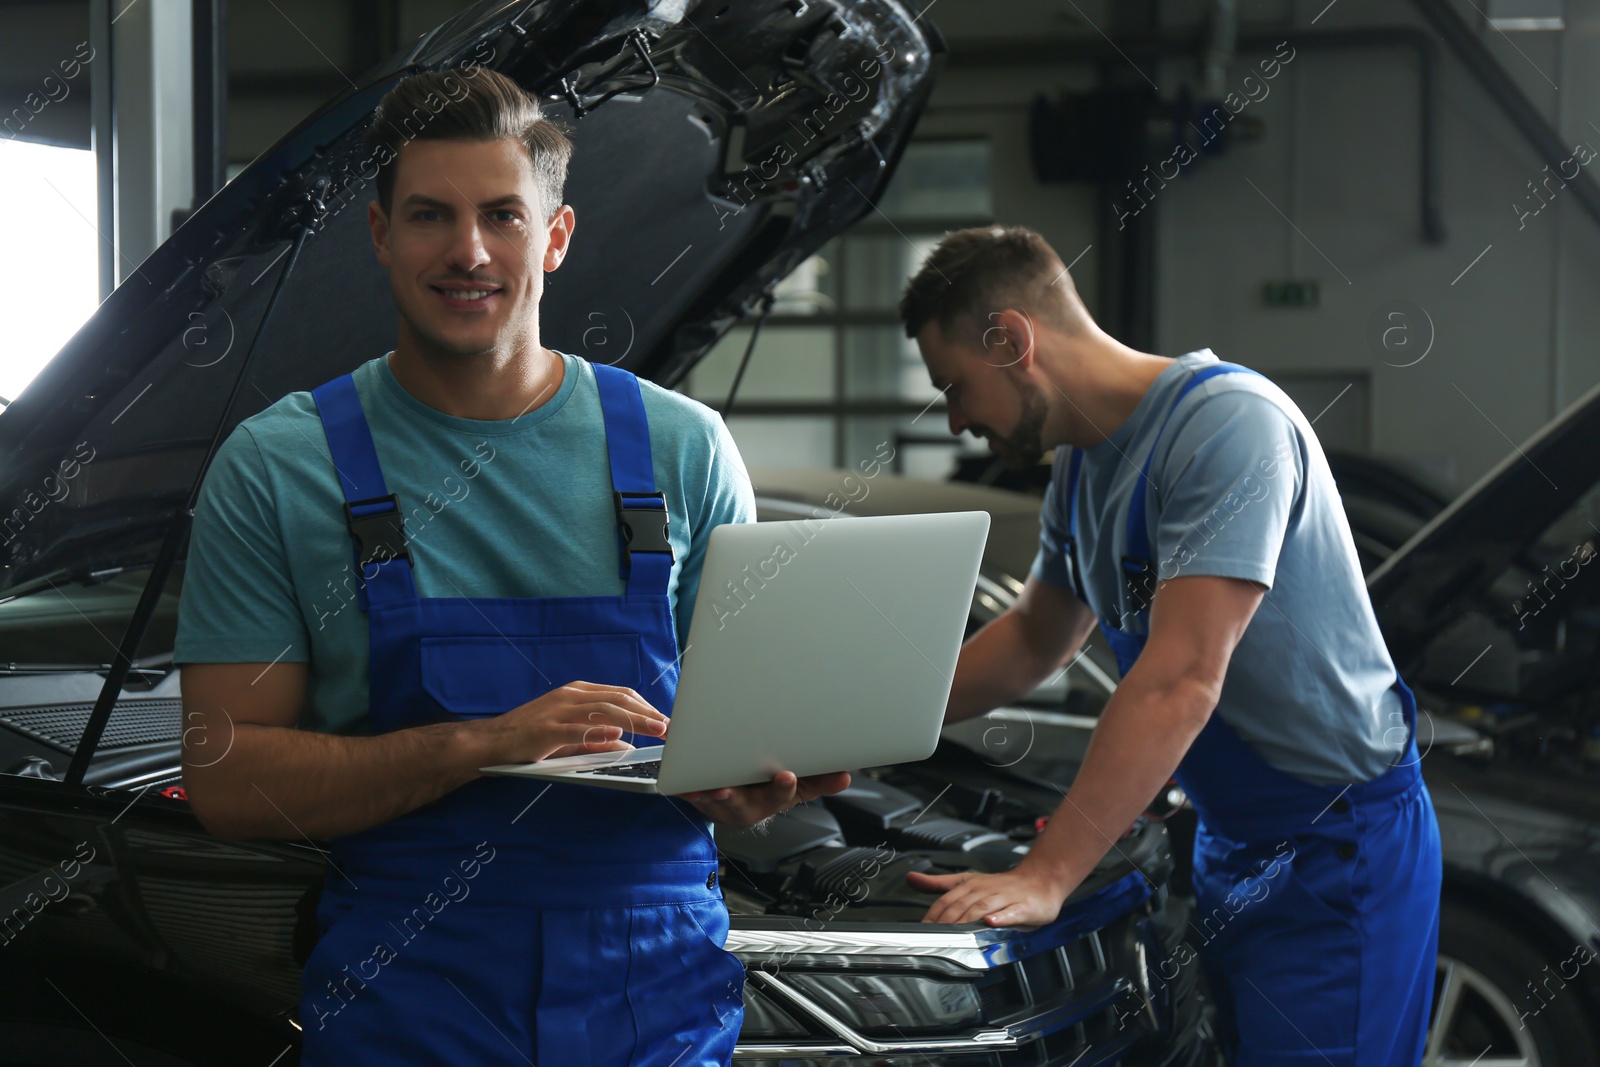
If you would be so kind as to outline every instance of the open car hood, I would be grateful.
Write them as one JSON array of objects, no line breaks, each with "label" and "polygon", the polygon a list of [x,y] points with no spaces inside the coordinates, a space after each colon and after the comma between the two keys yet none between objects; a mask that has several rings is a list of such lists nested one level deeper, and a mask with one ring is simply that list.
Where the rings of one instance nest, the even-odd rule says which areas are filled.
[{"label": "open car hood", "polygon": [[1525,557],[1547,528],[1593,487],[1600,474],[1600,389],[1598,385],[1519,446],[1368,575],[1368,589],[1390,652],[1402,674],[1415,664],[1431,639],[1469,608],[1472,597],[1481,597],[1507,565]]},{"label": "open car hood", "polygon": [[361,137],[381,96],[407,73],[476,64],[503,72],[539,96],[576,143],[565,196],[579,220],[571,255],[546,284],[540,327],[545,344],[672,385],[792,268],[868,211],[885,186],[929,93],[943,45],[934,31],[895,0],[517,0],[489,0],[445,23],[315,112],[230,182],[131,274],[0,418],[0,594],[34,583],[149,564],[193,494],[215,447],[241,421],[292,391],[310,389],[394,347],[397,320],[385,273],[374,263],[365,216],[374,169]]}]

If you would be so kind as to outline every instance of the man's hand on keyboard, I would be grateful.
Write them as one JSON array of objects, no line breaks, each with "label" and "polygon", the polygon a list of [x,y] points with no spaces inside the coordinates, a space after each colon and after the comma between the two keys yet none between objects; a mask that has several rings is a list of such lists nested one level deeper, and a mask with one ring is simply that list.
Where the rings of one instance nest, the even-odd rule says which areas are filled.
[{"label": "man's hand on keyboard", "polygon": [[634,746],[622,738],[628,733],[663,738],[669,719],[631,688],[574,680],[498,716],[467,721],[466,726],[484,749],[481,763],[523,763],[582,754],[631,751]]},{"label": "man's hand on keyboard", "polygon": [[849,786],[851,779],[849,772],[838,772],[801,778],[788,771],[780,771],[770,783],[699,791],[682,794],[682,798],[693,804],[702,814],[716,822],[732,826],[748,826],[762,821],[799,803],[840,792]]}]

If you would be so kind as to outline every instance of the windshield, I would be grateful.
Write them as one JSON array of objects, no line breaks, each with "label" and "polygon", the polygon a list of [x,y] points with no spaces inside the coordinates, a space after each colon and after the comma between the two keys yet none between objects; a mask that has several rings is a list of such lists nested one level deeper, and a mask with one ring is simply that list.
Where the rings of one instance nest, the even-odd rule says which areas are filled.
[{"label": "windshield", "polygon": [[[60,780],[66,773],[105,686],[107,674],[150,577],[150,568],[128,568],[78,580],[50,577],[0,602],[0,773]],[[176,676],[169,673],[183,570],[175,567],[156,606],[133,666],[95,748],[95,762],[86,768],[85,783],[128,787],[177,781],[176,743],[182,723]]]},{"label": "windshield", "polygon": [[[26,593],[0,602],[0,667],[13,673],[31,668],[74,667],[100,671],[112,662],[149,575],[149,568],[138,568],[80,581],[49,580]],[[170,576],[141,646],[141,663],[165,659],[173,647],[182,577],[181,565]]]}]

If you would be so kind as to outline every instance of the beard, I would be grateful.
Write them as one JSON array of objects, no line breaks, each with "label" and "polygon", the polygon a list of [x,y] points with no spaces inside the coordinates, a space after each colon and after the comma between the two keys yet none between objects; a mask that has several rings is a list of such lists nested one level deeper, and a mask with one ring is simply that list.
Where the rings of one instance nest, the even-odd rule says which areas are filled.
[{"label": "beard", "polygon": [[451,362],[470,359],[493,353],[493,339],[487,347],[479,341],[467,341],[459,337],[453,338],[436,329],[423,308],[408,306],[402,298],[403,294],[396,292],[395,305],[398,315],[400,332],[419,355],[429,359]]},{"label": "beard", "polygon": [[989,436],[996,453],[1006,467],[1013,470],[1025,470],[1038,463],[1042,458],[1045,450],[1042,444],[1042,431],[1047,411],[1047,406],[1042,391],[1030,383],[1018,382],[1014,384],[1021,401],[1022,413],[1017,425],[1010,435],[1004,436],[991,432]]}]

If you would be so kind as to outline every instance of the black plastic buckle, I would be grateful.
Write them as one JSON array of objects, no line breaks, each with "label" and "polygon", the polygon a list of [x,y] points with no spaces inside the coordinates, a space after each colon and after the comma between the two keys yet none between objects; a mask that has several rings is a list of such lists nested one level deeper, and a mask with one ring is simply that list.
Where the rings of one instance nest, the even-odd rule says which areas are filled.
[{"label": "black plastic buckle", "polygon": [[613,491],[614,506],[625,549],[631,564],[631,556],[634,551],[665,552],[670,560],[674,559],[668,534],[669,516],[663,492],[644,493]]},{"label": "black plastic buckle", "polygon": [[[403,517],[399,509],[397,497],[393,494],[345,503],[344,508],[348,528],[356,544],[358,565],[363,566],[375,562],[383,562],[398,558],[411,559],[406,542]],[[390,503],[389,509],[365,515],[354,515],[353,507],[384,502]]]},{"label": "black plastic buckle", "polygon": [[1156,572],[1148,561],[1125,556],[1121,560],[1125,590],[1133,612],[1141,612],[1147,609],[1153,600],[1156,588]]}]

